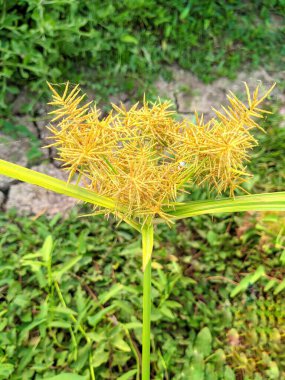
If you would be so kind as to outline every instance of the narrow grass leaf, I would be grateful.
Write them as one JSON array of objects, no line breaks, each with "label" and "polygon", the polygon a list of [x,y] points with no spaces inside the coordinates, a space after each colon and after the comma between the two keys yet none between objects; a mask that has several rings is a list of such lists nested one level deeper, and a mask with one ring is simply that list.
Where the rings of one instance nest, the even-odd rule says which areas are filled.
[{"label": "narrow grass leaf", "polygon": [[266,292],[273,288],[274,286],[278,284],[277,280],[275,279],[271,279],[266,285],[264,288],[265,293]]},{"label": "narrow grass leaf", "polygon": [[82,256],[76,256],[63,265],[60,270],[56,271],[53,272],[53,278],[57,281],[59,281],[63,275],[64,274],[68,271],[82,259]]},{"label": "narrow grass leaf", "polygon": [[276,288],[274,291],[274,295],[277,295],[278,294],[285,289],[285,278]]},{"label": "narrow grass leaf", "polygon": [[129,371],[117,378],[117,380],[129,380],[133,379],[135,374],[137,373],[137,369],[134,369]]},{"label": "narrow grass leaf", "polygon": [[45,378],[45,380],[86,380],[86,377],[71,373],[64,373],[51,377]]},{"label": "narrow grass leaf", "polygon": [[43,245],[40,251],[42,254],[43,260],[46,262],[48,262],[50,259],[53,247],[53,239],[51,235],[48,235],[45,240]]},{"label": "narrow grass leaf", "polygon": [[230,295],[232,297],[234,297],[241,292],[245,291],[248,287],[256,282],[262,277],[265,275],[265,271],[263,266],[259,266],[255,272],[244,277],[241,281],[233,290]]},{"label": "narrow grass leaf", "polygon": [[6,176],[25,182],[39,186],[57,193],[63,194],[80,200],[89,203],[99,206],[104,207],[111,209],[115,208],[115,204],[113,200],[102,196],[97,195],[95,192],[85,189],[75,185],[69,184],[63,181],[50,176],[9,162],[4,160],[0,160],[0,174]]},{"label": "narrow grass leaf", "polygon": [[251,195],[241,196],[234,198],[229,198],[216,200],[196,201],[186,203],[175,206],[175,209],[164,209],[165,212],[176,219],[179,219],[199,215],[235,212],[252,211],[285,211],[285,192],[277,192],[275,193],[270,193]]},{"label": "narrow grass leaf", "polygon": [[102,305],[109,301],[111,298],[115,297],[118,293],[122,292],[124,287],[120,284],[115,284],[114,287],[113,285],[109,291],[102,294],[99,297],[100,304]]},{"label": "narrow grass leaf", "polygon": [[52,321],[47,325],[50,327],[58,328],[69,329],[71,328],[71,324],[69,322],[63,321]]},{"label": "narrow grass leaf", "polygon": [[130,352],[131,350],[129,345],[119,336],[117,336],[113,341],[113,343],[114,347],[115,347],[121,351],[126,352]]},{"label": "narrow grass leaf", "polygon": [[100,311],[96,314],[93,316],[89,316],[88,319],[89,324],[93,327],[97,327],[95,326],[109,313],[113,312],[116,308],[118,306],[114,305],[110,305],[112,306],[107,307]]}]

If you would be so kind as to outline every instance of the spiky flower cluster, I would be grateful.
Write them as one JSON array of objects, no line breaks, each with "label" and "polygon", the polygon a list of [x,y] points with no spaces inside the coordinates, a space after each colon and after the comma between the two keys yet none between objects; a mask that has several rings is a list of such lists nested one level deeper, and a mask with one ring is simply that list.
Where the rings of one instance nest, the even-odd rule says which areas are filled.
[{"label": "spiky flower cluster", "polygon": [[165,217],[164,208],[175,205],[177,194],[193,184],[207,184],[219,193],[229,189],[231,196],[248,177],[245,164],[249,157],[249,151],[258,144],[251,132],[253,128],[260,128],[253,118],[261,118],[266,111],[258,108],[271,89],[262,97],[258,99],[258,87],[251,96],[247,86],[248,106],[244,105],[232,92],[228,97],[230,104],[227,108],[223,108],[224,113],[215,110],[216,117],[206,123],[196,113],[196,125],[188,120],[177,121],[171,103],[158,100],[151,104],[144,99],[142,106],[137,103],[128,110],[123,106],[112,105],[113,109],[106,117],[100,118],[100,111],[89,103],[81,105],[84,98],[78,85],[71,89],[68,82],[61,96],[51,84],[49,86],[53,94],[51,105],[57,107],[52,113],[54,117],[50,126],[52,145],[58,147],[58,160],[63,161],[63,167],[70,172],[69,181],[76,172],[87,180],[88,186],[97,193],[113,199],[128,217],[145,220],[156,216]]}]

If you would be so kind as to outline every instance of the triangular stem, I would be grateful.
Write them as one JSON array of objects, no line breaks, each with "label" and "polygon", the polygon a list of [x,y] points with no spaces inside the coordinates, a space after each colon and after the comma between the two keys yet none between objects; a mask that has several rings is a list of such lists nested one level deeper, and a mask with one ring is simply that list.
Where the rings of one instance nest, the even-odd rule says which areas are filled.
[{"label": "triangular stem", "polygon": [[151,256],[153,248],[153,224],[147,224],[142,229],[142,241],[143,259],[144,265],[143,288],[143,326],[142,349],[142,380],[150,380],[150,336],[151,314]]}]

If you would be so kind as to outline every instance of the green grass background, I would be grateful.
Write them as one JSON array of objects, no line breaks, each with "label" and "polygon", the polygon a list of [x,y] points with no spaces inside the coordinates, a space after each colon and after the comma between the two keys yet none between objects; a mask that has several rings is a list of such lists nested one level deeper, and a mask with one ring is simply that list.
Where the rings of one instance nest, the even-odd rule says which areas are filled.
[{"label": "green grass background", "polygon": [[[262,66],[274,71],[280,70],[284,61],[284,1],[157,1],[149,0],[127,1],[73,1],[1,0],[0,55],[1,106],[4,114],[9,112],[15,96],[25,88],[35,93],[34,102],[44,96],[45,81],[80,81],[96,91],[102,98],[119,91],[126,91],[136,95],[150,88],[153,80],[158,74],[169,75],[165,65],[176,63],[208,82],[220,76],[234,77],[240,69]],[[142,283],[140,239],[137,233],[111,219],[107,221],[100,217],[77,218],[86,211],[83,206],[64,219],[59,215],[50,220],[43,216],[36,219],[18,216],[15,210],[0,214],[0,380],[38,380],[69,372],[67,380],[76,380],[70,373],[89,379],[90,365],[94,367],[96,379],[136,379],[141,341]],[[270,213],[195,217],[178,223],[170,229],[164,225],[156,228],[153,276],[152,352],[152,380],[238,380],[285,379],[285,323],[284,314],[285,216]],[[254,175],[246,188],[251,192],[283,191],[285,183],[285,129],[279,127],[282,121],[276,104],[275,112],[262,123],[268,134],[257,134],[261,146],[254,151],[250,169]],[[2,125],[4,132],[20,139],[23,132],[7,122]],[[195,189],[190,199],[200,199],[206,195]],[[38,154],[37,140],[34,151]]]},{"label": "green grass background", "polygon": [[253,68],[261,64],[273,70],[282,69],[284,62],[284,13],[285,5],[284,0],[220,1],[198,0],[139,0],[105,1],[97,0],[90,1],[64,0],[41,1],[37,0],[0,0],[0,104],[3,111],[7,110],[13,101],[13,96],[26,88],[33,92],[34,100],[41,99],[46,88],[45,81],[64,82],[68,80],[85,84],[96,91],[97,99],[119,91],[138,93],[148,90],[153,80],[159,74],[169,76],[165,65],[177,63],[183,68],[189,69],[201,79],[208,82],[220,76],[227,76],[233,78],[241,67],[247,66]]}]

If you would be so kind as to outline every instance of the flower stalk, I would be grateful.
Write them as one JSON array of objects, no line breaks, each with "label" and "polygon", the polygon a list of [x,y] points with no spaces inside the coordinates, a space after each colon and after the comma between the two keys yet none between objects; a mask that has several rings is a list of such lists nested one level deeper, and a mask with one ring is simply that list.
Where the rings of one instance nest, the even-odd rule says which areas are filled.
[{"label": "flower stalk", "polygon": [[142,380],[150,380],[150,338],[151,316],[151,257],[153,249],[153,223],[146,225],[142,228],[142,241],[143,263],[143,325],[142,348]]}]

